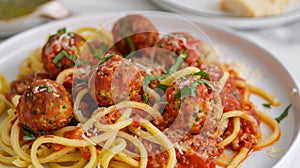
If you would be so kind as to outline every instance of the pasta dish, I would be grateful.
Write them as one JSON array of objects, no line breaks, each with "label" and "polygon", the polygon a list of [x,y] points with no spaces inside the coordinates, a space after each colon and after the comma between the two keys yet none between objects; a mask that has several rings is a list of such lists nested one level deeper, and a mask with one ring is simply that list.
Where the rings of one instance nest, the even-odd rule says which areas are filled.
[{"label": "pasta dish", "polygon": [[[20,73],[16,79],[8,83],[3,75],[0,75],[0,112],[5,116],[0,126],[0,162],[6,166],[40,168],[44,167],[65,168],[72,167],[101,168],[115,167],[180,168],[212,168],[218,165],[230,168],[238,167],[251,153],[276,143],[280,137],[279,121],[283,119],[285,114],[275,119],[265,113],[258,110],[251,98],[254,94],[267,101],[266,106],[280,106],[280,102],[269,93],[248,83],[231,64],[220,63],[213,48],[200,39],[188,32],[172,32],[163,35],[148,18],[139,14],[131,14],[118,19],[115,23],[111,31],[102,28],[98,30],[92,27],[83,27],[73,31],[63,28],[48,37],[44,45],[31,52],[20,64]],[[263,123],[270,127],[272,133],[264,136],[260,127]]]}]

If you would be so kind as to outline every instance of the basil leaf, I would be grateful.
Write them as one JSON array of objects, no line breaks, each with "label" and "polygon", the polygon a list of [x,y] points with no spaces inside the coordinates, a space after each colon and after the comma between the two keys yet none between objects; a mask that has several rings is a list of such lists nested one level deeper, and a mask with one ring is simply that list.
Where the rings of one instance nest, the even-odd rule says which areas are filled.
[{"label": "basil leaf", "polygon": [[26,128],[22,126],[22,130],[24,134],[24,135],[22,140],[24,141],[28,140],[32,140],[36,139],[36,138],[33,131],[26,127]]},{"label": "basil leaf", "polygon": [[216,91],[216,90],[212,84],[208,81],[204,79],[198,79],[197,81],[200,83],[198,84],[202,83],[206,84],[208,86],[214,91]]},{"label": "basil leaf", "polygon": [[206,78],[208,80],[210,80],[210,77],[208,73],[204,71],[200,71],[195,73],[192,75],[197,76],[202,76]]},{"label": "basil leaf", "polygon": [[280,123],[280,121],[284,119],[288,114],[288,112],[290,108],[292,105],[293,104],[288,105],[280,116],[274,119],[279,123]]},{"label": "basil leaf", "polygon": [[72,32],[68,32],[67,35],[74,39],[75,38],[75,34]]},{"label": "basil leaf", "polygon": [[45,84],[39,84],[41,85],[37,85],[42,88],[46,88],[49,93],[52,92],[52,88],[49,86]]},{"label": "basil leaf", "polygon": [[103,44],[98,50],[98,51],[95,50],[93,46],[89,43],[88,42],[88,46],[93,56],[94,57],[100,60],[103,56],[103,54],[106,52],[104,51],[108,48]]},{"label": "basil leaf", "polygon": [[179,92],[178,91],[174,97],[174,101],[175,101],[181,97],[182,96],[187,95],[194,96],[192,97],[196,96],[195,89],[193,88],[185,88],[181,89]]},{"label": "basil leaf", "polygon": [[146,104],[151,105],[150,100],[149,102],[149,97],[147,96],[145,92],[144,92],[142,96],[143,96],[143,100],[144,99]]},{"label": "basil leaf", "polygon": [[77,63],[75,64],[80,65],[86,63],[91,63],[87,60],[77,60],[77,58],[73,55],[66,52],[68,51],[63,50],[62,51],[58,53],[52,61],[55,65],[56,64],[62,59],[64,58],[62,57],[65,57],[71,60],[74,64]]},{"label": "basil leaf", "polygon": [[60,52],[54,57],[55,58],[51,61],[55,64],[56,64],[65,56],[63,52],[64,50]]},{"label": "basil leaf", "polygon": [[175,62],[171,67],[169,70],[168,74],[172,74],[172,73],[176,72],[184,61],[184,59],[188,56],[188,52],[184,51],[183,53],[179,55]]},{"label": "basil leaf", "polygon": [[266,108],[270,109],[271,108],[271,104],[265,103],[261,104]]},{"label": "basil leaf", "polygon": [[126,29],[127,24],[128,26],[128,19],[126,16],[123,20],[121,27],[121,30],[130,48],[130,52],[134,52],[135,51],[135,47],[131,39],[127,34]]},{"label": "basil leaf", "polygon": [[99,65],[105,62],[110,58],[116,55],[114,54],[107,54],[105,57],[101,58],[98,65]]},{"label": "basil leaf", "polygon": [[66,33],[66,28],[65,27],[57,30],[57,34],[64,33]]},{"label": "basil leaf", "polygon": [[[155,79],[160,80],[164,78],[164,75],[158,76],[154,76],[147,74],[144,79],[143,81],[143,85],[142,86],[144,94],[146,93],[146,89],[149,84],[151,81],[152,80],[157,80]],[[146,102],[149,101],[147,96],[143,96],[143,97]]]},{"label": "basil leaf", "polygon": [[169,86],[167,85],[161,84],[157,87],[160,89],[164,91],[166,91]]},{"label": "basil leaf", "polygon": [[231,92],[237,100],[241,100],[237,92],[238,91],[232,90]]},{"label": "basil leaf", "polygon": [[213,91],[217,91],[216,90],[212,84],[208,81],[204,79],[199,79],[197,80],[191,84],[188,88],[185,88],[181,89],[179,92],[178,91],[174,97],[174,101],[181,97],[182,96],[186,95],[193,96],[193,97],[197,96],[197,86],[200,84],[205,84],[210,87]]}]

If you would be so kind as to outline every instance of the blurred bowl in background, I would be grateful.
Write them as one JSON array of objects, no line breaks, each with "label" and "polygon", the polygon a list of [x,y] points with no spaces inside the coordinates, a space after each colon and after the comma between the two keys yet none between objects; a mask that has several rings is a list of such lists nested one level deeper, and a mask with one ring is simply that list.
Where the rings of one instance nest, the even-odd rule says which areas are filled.
[{"label": "blurred bowl in background", "polygon": [[48,21],[52,19],[58,19],[67,17],[72,15],[72,13],[63,3],[59,1],[39,0],[0,0],[0,37],[7,37],[14,34],[29,28],[43,23]]}]

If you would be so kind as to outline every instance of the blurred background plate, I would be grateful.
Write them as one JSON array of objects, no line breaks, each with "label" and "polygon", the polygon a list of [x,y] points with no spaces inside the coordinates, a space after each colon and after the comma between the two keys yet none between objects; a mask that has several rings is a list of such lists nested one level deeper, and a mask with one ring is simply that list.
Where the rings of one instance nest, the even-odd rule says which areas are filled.
[{"label": "blurred background plate", "polygon": [[211,21],[216,21],[237,29],[254,29],[263,28],[282,25],[285,24],[297,21],[300,21],[300,0],[291,0],[290,4],[286,7],[283,13],[279,15],[258,18],[240,17],[231,16],[230,14],[225,12],[220,9],[220,0],[151,0],[154,4],[163,9],[169,11],[186,15],[193,16],[197,18],[205,19]]}]

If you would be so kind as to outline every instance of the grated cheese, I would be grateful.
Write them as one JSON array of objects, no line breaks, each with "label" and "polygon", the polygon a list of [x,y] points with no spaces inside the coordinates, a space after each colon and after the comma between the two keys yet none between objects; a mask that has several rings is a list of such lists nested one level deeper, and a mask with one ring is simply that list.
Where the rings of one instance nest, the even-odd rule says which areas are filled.
[{"label": "grated cheese", "polygon": [[271,147],[271,149],[267,151],[269,157],[274,158],[276,157],[276,154],[278,154],[284,151],[286,149],[279,147]]}]

